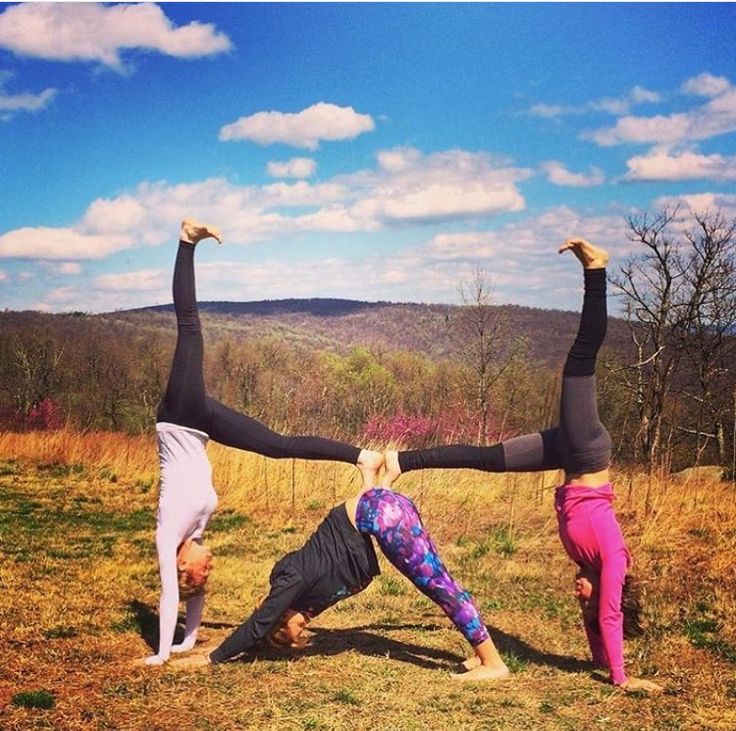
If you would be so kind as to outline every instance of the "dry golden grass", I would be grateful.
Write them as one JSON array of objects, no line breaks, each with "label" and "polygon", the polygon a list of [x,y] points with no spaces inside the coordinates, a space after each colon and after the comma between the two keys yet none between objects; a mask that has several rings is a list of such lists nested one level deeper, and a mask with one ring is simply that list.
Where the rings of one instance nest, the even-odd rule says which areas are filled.
[{"label": "dry golden grass", "polygon": [[[649,481],[642,474],[617,476],[617,509],[640,576],[646,579],[649,627],[646,636],[626,644],[629,670],[665,684],[668,693],[655,699],[625,696],[592,672],[571,589],[573,570],[558,542],[552,503],[557,474],[496,477],[470,471],[431,471],[403,476],[396,486],[415,499],[447,565],[478,599],[485,619],[514,674],[499,684],[457,684],[447,675],[470,648],[442,614],[384,562],[384,573],[364,592],[332,609],[314,621],[313,645],[295,655],[262,654],[246,661],[198,672],[134,665],[156,645],[158,575],[152,538],[157,497],[155,444],[151,438],[61,432],[50,434],[0,434],[0,658],[0,729],[109,729],[503,729],[736,729],[736,575],[733,558],[736,545],[736,496],[731,485],[693,474],[689,480]],[[302,542],[331,506],[358,491],[358,471],[342,464],[268,460],[211,445],[210,452],[221,503],[207,533],[218,562],[210,584],[202,640],[218,642],[246,617],[265,590],[273,561]],[[18,706],[25,697],[31,705],[53,700],[53,709]],[[51,695],[18,696],[42,690]]]}]

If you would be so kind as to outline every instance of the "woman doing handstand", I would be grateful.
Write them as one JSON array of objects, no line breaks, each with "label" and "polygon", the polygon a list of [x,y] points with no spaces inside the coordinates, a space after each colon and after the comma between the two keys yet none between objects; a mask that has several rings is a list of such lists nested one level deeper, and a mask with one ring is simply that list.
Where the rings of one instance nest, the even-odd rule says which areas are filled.
[{"label": "woman doing handstand", "polygon": [[[160,465],[160,493],[157,517],[156,538],[161,583],[159,648],[157,654],[147,658],[145,664],[158,665],[167,661],[171,652],[184,652],[194,646],[204,604],[204,586],[212,567],[212,554],[202,543],[202,534],[216,506],[217,496],[212,484],[212,469],[205,450],[209,439],[225,445],[275,458],[296,458],[339,461],[357,465],[362,475],[364,489],[374,485],[383,461],[381,454],[331,440],[310,436],[285,436],[272,431],[262,424],[207,397],[203,377],[203,341],[195,290],[194,259],[195,246],[200,240],[211,237],[222,243],[222,237],[218,229],[186,219],[182,224],[173,278],[173,297],[177,323],[177,341],[166,392],[158,410],[156,427]],[[187,600],[185,636],[181,644],[173,645],[179,599]]]},{"label": "woman doing handstand", "polygon": [[[567,553],[580,569],[575,581],[575,593],[581,605],[585,629],[594,663],[609,670],[611,682],[627,690],[657,691],[661,688],[652,682],[627,676],[624,670],[623,644],[624,610],[633,612],[626,624],[638,629],[638,603],[622,600],[623,590],[629,588],[627,573],[630,557],[612,506],[614,497],[609,475],[611,440],[597,413],[595,367],[598,351],[604,340],[607,326],[606,277],[607,252],[582,239],[576,238],[565,242],[559,252],[571,250],[584,266],[584,298],[578,333],[567,357],[563,372],[559,425],[551,429],[511,439],[489,447],[451,445],[421,450],[385,452],[386,471],[382,484],[390,486],[401,473],[424,468],[470,468],[499,473],[565,469],[565,483],[556,490],[555,501],[560,538]],[[465,666],[473,667],[472,658]]]}]

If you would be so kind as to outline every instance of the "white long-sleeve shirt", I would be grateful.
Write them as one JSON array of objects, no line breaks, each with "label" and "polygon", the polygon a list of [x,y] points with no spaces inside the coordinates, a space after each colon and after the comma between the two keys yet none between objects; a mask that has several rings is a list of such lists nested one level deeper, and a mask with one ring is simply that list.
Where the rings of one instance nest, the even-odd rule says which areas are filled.
[{"label": "white long-sleeve shirt", "polygon": [[[156,539],[161,583],[160,612],[160,636],[158,656],[162,662],[169,658],[176,626],[179,598],[177,563],[177,549],[187,539],[199,541],[217,504],[217,496],[212,483],[212,469],[206,453],[208,434],[194,429],[160,421],[156,426],[160,470],[160,492],[157,516]],[[186,642],[195,635],[200,623],[204,596],[198,595],[187,601]]]}]

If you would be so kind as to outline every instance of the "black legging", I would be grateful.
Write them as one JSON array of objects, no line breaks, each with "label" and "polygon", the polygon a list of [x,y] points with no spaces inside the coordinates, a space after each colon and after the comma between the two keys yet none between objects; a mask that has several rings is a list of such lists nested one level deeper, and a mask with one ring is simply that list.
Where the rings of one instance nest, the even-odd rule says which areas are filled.
[{"label": "black legging", "polygon": [[276,433],[251,417],[233,410],[206,396],[203,374],[203,340],[195,290],[194,259],[195,245],[180,241],[177,254],[173,282],[173,296],[177,322],[177,343],[166,392],[157,412],[157,422],[167,422],[197,429],[206,433],[213,440],[222,444],[275,458],[300,458],[318,460],[331,460],[356,464],[361,450],[356,447],[332,440],[311,436],[286,436]]},{"label": "black legging", "polygon": [[402,472],[426,468],[471,468],[493,472],[530,472],[563,468],[568,475],[595,472],[607,468],[611,457],[611,439],[597,412],[595,368],[597,353],[605,338],[607,326],[606,281],[606,269],[584,270],[584,299],[577,336],[568,354],[563,371],[559,423],[557,427],[518,437],[487,447],[464,445],[450,445],[427,449],[399,452],[399,465]]}]

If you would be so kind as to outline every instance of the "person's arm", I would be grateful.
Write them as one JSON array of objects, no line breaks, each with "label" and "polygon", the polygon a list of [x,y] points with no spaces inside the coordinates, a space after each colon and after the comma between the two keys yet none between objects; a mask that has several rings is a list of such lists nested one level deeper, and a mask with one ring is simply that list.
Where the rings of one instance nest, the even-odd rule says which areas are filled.
[{"label": "person's arm", "polygon": [[617,685],[622,685],[628,681],[624,669],[623,640],[623,615],[621,609],[621,603],[622,591],[628,565],[628,555],[624,546],[602,556],[602,568],[600,578],[598,618],[602,643],[608,663],[611,682]]},{"label": "person's arm", "polygon": [[253,614],[209,655],[210,662],[214,664],[226,661],[252,648],[265,638],[296,599],[303,592],[303,583],[300,575],[295,571],[287,569],[274,578],[269,595]]},{"label": "person's arm", "polygon": [[172,645],[171,650],[172,653],[179,653],[186,652],[192,649],[196,642],[197,634],[201,621],[202,614],[205,601],[205,594],[203,593],[194,596],[187,600],[186,607],[186,612],[185,635],[181,643]]},{"label": "person's arm", "polygon": [[159,606],[159,646],[158,653],[147,658],[144,664],[151,665],[161,665],[169,659],[176,627],[179,601],[179,595],[177,565],[177,547],[174,541],[169,540],[162,532],[157,530],[156,539],[161,587],[161,592]]}]

